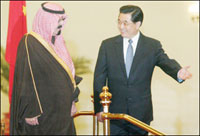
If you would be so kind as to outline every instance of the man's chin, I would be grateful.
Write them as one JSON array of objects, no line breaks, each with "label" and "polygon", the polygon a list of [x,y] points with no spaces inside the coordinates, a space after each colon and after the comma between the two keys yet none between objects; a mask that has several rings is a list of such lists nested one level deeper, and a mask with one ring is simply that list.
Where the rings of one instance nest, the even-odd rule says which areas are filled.
[{"label": "man's chin", "polygon": [[129,37],[125,34],[120,33],[122,34],[120,35],[124,38],[128,38]]}]

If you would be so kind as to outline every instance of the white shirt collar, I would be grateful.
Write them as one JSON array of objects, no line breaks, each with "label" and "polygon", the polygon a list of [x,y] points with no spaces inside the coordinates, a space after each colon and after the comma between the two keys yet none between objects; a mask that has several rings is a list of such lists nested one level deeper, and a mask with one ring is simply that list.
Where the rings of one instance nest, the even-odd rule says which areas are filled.
[{"label": "white shirt collar", "polygon": [[[139,30],[138,32],[135,36],[131,38],[133,42],[133,44],[134,42],[136,46],[138,41],[140,34]],[[125,39],[128,43],[129,38],[124,38],[124,41]]]}]

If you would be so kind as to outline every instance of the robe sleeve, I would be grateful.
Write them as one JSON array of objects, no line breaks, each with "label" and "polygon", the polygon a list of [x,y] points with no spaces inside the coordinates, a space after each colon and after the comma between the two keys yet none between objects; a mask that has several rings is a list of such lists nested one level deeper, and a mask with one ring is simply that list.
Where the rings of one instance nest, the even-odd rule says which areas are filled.
[{"label": "robe sleeve", "polygon": [[[73,101],[78,102],[78,97],[80,93],[80,90],[78,86],[77,86],[75,90],[72,97],[73,97]],[[77,85],[81,82],[83,78],[76,75],[75,74],[75,79],[76,85]]]},{"label": "robe sleeve", "polygon": [[29,65],[28,60],[27,53],[25,45],[25,35],[20,42],[18,47],[17,56],[15,67],[14,82],[13,86],[13,90],[11,106],[11,122],[13,127],[20,127],[20,123],[22,123],[23,122],[25,118],[30,118],[34,117],[39,116],[42,114],[41,106],[38,100],[39,100],[35,92],[36,91],[33,84],[33,79],[32,79]]},{"label": "robe sleeve", "polygon": [[[21,117],[24,118],[30,118],[34,117],[39,116],[42,114],[42,107],[41,105],[39,95],[38,97],[37,87],[35,84],[34,74],[32,70],[32,66],[30,65],[34,65],[34,61],[31,61],[29,54],[29,49],[28,44],[27,46],[27,50],[26,47],[25,42],[22,42],[24,57],[23,56],[24,60],[23,60],[24,65],[20,65],[21,69],[19,69],[19,73],[22,73],[23,75],[19,77],[17,77],[21,83],[19,86],[21,91],[20,98],[20,104],[19,102]],[[27,38],[27,44],[29,42]],[[20,57],[20,52],[19,55]],[[21,61],[20,59],[19,61]]]}]

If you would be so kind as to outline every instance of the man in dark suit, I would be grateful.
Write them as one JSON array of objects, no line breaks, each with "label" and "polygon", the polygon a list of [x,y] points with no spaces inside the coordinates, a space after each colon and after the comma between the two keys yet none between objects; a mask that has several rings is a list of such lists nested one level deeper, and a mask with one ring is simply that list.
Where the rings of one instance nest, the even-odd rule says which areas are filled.
[{"label": "man in dark suit", "polygon": [[[101,117],[102,111],[102,107],[100,103],[99,95],[102,91],[102,87],[107,84],[112,95],[112,102],[110,106],[110,113],[124,113],[132,116],[145,123],[150,125],[150,123],[153,119],[153,114],[151,94],[151,81],[154,68],[156,66],[160,67],[167,74],[180,83],[187,79],[191,78],[192,74],[188,70],[188,66],[183,68],[174,60],[169,58],[162,48],[161,44],[159,41],[144,35],[138,30],[142,24],[143,20],[143,13],[141,9],[137,6],[132,5],[128,5],[120,8],[120,12],[118,18],[118,27],[121,35],[110,38],[103,41],[100,48],[94,74],[94,92],[95,112],[97,116],[99,121],[103,121]],[[110,125],[111,135],[147,135],[147,132],[131,124],[126,121],[118,120],[111,120]]]}]

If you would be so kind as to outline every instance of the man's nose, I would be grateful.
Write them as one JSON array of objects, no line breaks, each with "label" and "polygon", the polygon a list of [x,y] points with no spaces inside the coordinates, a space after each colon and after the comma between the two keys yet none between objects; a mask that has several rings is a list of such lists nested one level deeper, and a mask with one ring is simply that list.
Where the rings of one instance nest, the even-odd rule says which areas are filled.
[{"label": "man's nose", "polygon": [[122,23],[118,25],[119,29],[123,29],[124,28],[124,24]]}]

